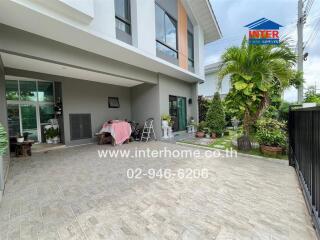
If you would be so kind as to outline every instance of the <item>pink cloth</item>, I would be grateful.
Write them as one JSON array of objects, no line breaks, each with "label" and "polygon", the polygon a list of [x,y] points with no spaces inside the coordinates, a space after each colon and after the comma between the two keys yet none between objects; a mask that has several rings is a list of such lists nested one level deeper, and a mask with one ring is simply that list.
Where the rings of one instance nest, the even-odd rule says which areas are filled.
[{"label": "pink cloth", "polygon": [[114,121],[114,122],[110,124],[106,122],[107,123],[104,123],[102,128],[100,131],[100,133],[105,132],[109,132],[114,139],[116,144],[121,144],[125,141],[130,138],[131,134],[131,128],[130,124],[124,121]]}]

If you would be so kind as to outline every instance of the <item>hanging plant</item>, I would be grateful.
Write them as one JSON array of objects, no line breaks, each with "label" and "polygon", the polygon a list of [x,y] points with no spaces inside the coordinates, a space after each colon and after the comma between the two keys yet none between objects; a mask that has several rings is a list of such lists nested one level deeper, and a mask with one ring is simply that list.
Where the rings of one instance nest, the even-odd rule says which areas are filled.
[{"label": "hanging plant", "polygon": [[0,156],[2,156],[6,150],[6,149],[8,145],[8,140],[6,131],[0,122]]}]

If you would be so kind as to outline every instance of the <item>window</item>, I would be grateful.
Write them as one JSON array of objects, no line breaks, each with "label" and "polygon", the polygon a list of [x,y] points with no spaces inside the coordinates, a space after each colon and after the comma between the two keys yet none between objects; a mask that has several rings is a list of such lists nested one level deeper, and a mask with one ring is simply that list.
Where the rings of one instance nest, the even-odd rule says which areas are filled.
[{"label": "window", "polygon": [[6,99],[9,100],[19,100],[19,94],[18,81],[6,81]]},{"label": "window", "polygon": [[43,104],[45,105],[40,105],[39,107],[40,119],[40,123],[48,123],[50,119],[51,119],[55,118],[54,105],[52,104]]},{"label": "window", "polygon": [[20,122],[19,105],[17,104],[8,104],[7,107],[8,120],[9,134],[10,137],[14,137],[18,135],[16,134],[20,134]]},{"label": "window", "polygon": [[194,42],[193,35],[192,33],[188,31],[188,65],[190,68],[194,68]]},{"label": "window", "polygon": [[130,1],[128,0],[115,0],[115,8],[116,28],[131,35],[131,25],[130,6]]},{"label": "window", "polygon": [[37,90],[36,81],[19,81],[20,85],[20,100],[23,101],[32,101],[36,102],[37,100]]},{"label": "window", "polygon": [[156,8],[155,12],[156,18],[156,35],[157,49],[161,52],[171,57],[178,58],[177,49],[177,23],[175,19],[173,18],[159,6],[156,3]]},{"label": "window", "polygon": [[120,105],[118,97],[108,97],[108,107],[111,108],[120,108]]},{"label": "window", "polygon": [[53,102],[54,98],[53,93],[53,82],[47,82],[39,81],[38,84],[38,96],[39,102]]}]

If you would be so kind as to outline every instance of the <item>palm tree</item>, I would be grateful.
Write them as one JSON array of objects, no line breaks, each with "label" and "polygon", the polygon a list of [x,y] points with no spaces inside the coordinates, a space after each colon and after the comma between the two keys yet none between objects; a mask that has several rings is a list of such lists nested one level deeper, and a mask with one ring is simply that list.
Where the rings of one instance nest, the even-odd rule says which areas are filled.
[{"label": "palm tree", "polygon": [[222,66],[219,72],[220,85],[222,80],[226,75],[230,75],[231,83],[232,87],[228,97],[236,108],[243,113],[243,119],[244,135],[249,135],[251,127],[264,112],[269,105],[271,96],[276,92],[282,93],[284,89],[294,84],[298,85],[301,80],[301,76],[293,68],[296,62],[296,55],[290,48],[287,40],[283,41],[278,45],[252,45],[248,43],[246,37],[244,37],[241,46],[228,48],[222,56]]}]

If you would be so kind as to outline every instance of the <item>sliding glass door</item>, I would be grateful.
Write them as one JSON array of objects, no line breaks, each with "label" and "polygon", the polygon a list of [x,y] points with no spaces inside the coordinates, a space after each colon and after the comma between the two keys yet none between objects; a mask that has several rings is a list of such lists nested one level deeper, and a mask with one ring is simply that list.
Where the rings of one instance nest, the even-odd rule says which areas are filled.
[{"label": "sliding glass door", "polygon": [[37,120],[37,112],[36,105],[32,104],[22,104],[20,105],[21,111],[22,133],[24,134],[28,134],[28,138],[33,140],[38,141],[39,139],[39,135],[38,137],[39,130]]},{"label": "sliding glass door", "polygon": [[169,113],[172,119],[173,123],[173,131],[182,131],[186,130],[187,124],[187,114],[186,103],[186,99],[185,97],[181,97],[169,95]]},{"label": "sliding glass door", "polygon": [[41,142],[42,138],[41,130],[42,126],[47,124],[50,119],[54,118],[54,89],[53,82],[36,80],[6,80],[6,94],[8,114],[8,121],[10,137],[15,137],[19,134],[22,135],[28,133],[29,140],[30,139]]}]

